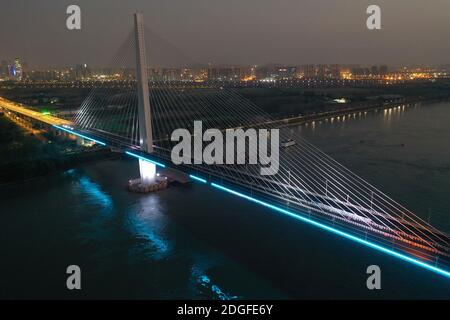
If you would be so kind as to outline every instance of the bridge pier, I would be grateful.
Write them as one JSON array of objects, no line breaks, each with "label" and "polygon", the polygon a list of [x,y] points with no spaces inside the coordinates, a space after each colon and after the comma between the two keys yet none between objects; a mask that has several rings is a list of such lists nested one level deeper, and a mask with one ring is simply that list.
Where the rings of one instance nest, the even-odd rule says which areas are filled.
[{"label": "bridge pier", "polygon": [[155,183],[156,177],[156,165],[147,161],[146,161],[139,159],[139,163],[140,175],[141,183],[146,184],[150,184]]}]

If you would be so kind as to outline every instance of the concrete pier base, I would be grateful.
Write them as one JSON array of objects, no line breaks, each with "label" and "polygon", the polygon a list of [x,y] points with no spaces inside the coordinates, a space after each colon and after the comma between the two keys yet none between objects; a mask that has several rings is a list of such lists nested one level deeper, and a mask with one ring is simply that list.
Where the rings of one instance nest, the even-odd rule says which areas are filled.
[{"label": "concrete pier base", "polygon": [[158,176],[152,181],[145,181],[143,182],[140,178],[131,180],[129,180],[128,185],[128,190],[132,192],[141,193],[148,193],[157,191],[162,190],[167,188],[169,183],[167,177],[162,176]]},{"label": "concrete pier base", "polygon": [[146,193],[157,191],[167,188],[169,182],[167,176],[156,175],[156,165],[150,162],[139,159],[140,178],[131,180],[128,183],[128,189],[133,192]]}]

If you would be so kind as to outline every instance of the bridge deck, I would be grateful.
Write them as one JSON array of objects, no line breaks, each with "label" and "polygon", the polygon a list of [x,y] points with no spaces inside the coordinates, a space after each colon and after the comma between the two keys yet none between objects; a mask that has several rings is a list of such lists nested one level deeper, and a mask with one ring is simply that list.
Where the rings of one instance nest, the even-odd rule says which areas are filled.
[{"label": "bridge deck", "polygon": [[25,107],[18,103],[12,102],[4,98],[0,97],[0,107],[6,110],[14,112],[45,123],[51,125],[72,125],[72,122],[49,115],[43,114]]}]

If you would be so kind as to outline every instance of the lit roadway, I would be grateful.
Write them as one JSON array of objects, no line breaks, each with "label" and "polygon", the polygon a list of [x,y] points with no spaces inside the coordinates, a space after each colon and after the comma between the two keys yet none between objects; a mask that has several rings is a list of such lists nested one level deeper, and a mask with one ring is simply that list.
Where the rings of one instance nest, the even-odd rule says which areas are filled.
[{"label": "lit roadway", "polygon": [[51,125],[72,125],[72,122],[49,115],[43,114],[39,112],[29,109],[20,104],[12,102],[4,98],[0,97],[0,107],[2,108],[28,117],[45,123]]}]

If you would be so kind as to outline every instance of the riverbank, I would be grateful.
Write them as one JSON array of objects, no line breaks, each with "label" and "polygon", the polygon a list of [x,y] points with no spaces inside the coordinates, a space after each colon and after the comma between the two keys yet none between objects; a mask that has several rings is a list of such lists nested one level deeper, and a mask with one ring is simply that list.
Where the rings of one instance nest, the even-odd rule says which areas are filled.
[{"label": "riverbank", "polygon": [[427,97],[429,98],[395,99],[394,101],[381,103],[367,104],[344,108],[337,110],[315,113],[302,116],[279,119],[264,123],[276,127],[281,127],[295,125],[301,125],[301,124],[324,120],[331,120],[338,117],[342,117],[354,115],[358,113],[372,111],[376,112],[381,110],[402,107],[408,107],[415,106],[420,104],[424,105],[442,102],[450,101],[450,97],[446,98],[435,98]]},{"label": "riverbank", "polygon": [[96,160],[114,157],[118,156],[103,148],[89,148],[76,145],[76,142],[63,140],[48,136],[43,139],[39,138],[34,134],[19,126],[4,115],[0,115],[0,185],[15,183],[19,183],[31,179],[74,167],[80,164]]}]

